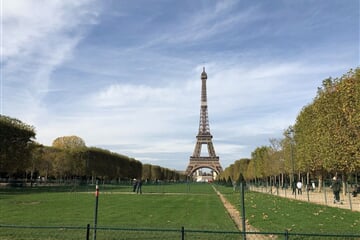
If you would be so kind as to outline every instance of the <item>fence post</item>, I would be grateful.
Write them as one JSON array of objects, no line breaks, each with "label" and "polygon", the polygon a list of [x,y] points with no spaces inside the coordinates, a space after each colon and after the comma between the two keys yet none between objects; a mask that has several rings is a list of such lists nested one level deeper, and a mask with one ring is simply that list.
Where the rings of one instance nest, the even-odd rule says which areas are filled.
[{"label": "fence post", "polygon": [[285,240],[288,240],[289,238],[289,233],[287,229],[286,229],[284,234],[285,238]]},{"label": "fence post", "polygon": [[86,240],[89,240],[90,230],[90,224],[87,224],[86,236]]},{"label": "fence post", "polygon": [[190,193],[190,179],[187,179],[187,184],[186,182],[187,189],[187,193]]},{"label": "fence post", "polygon": [[98,181],[96,181],[96,187],[95,198],[96,196],[95,205],[95,209],[94,224],[94,229],[93,240],[96,240],[96,233],[97,223],[98,207],[98,202],[99,192]]},{"label": "fence post", "polygon": [[346,192],[348,196],[349,200],[350,210],[352,210],[352,206],[351,195],[349,185],[350,184],[346,183]]},{"label": "fence post", "polygon": [[240,183],[241,191],[241,198],[242,212],[241,210],[242,218],[242,224],[243,236],[243,240],[246,240],[246,226],[245,211],[245,207],[244,190],[244,182],[242,182]]},{"label": "fence post", "polygon": [[327,205],[327,198],[326,189],[327,191],[325,181],[324,179],[323,184],[323,188],[325,201],[325,205]]},{"label": "fence post", "polygon": [[306,184],[306,185],[307,199],[309,203],[310,201],[310,197],[309,196],[310,192],[309,194],[310,190],[308,184]]},{"label": "fence post", "polygon": [[182,226],[181,229],[181,239],[184,240],[185,238],[184,237],[185,233],[184,226]]}]

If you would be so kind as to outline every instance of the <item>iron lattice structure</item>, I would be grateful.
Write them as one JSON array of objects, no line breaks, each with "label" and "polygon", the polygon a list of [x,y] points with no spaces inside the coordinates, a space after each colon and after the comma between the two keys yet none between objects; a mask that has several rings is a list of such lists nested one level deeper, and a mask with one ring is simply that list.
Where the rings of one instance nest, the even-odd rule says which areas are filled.
[{"label": "iron lattice structure", "polygon": [[[205,68],[203,68],[203,72],[201,74],[202,87],[201,88],[201,104],[200,113],[199,130],[196,139],[197,139],[195,147],[193,154],[190,158],[190,160],[185,173],[189,176],[193,174],[197,169],[204,168],[210,168],[218,174],[223,171],[220,162],[219,157],[216,155],[212,140],[213,137],[210,132],[210,128],[208,116],[207,93],[206,83],[207,79],[207,73],[205,72]],[[202,145],[207,145],[208,156],[201,156]]]}]

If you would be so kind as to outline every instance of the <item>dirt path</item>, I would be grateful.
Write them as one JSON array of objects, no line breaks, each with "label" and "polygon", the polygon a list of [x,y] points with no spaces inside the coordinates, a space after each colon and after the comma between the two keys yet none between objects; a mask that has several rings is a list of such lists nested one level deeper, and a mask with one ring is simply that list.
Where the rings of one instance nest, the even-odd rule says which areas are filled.
[{"label": "dirt path", "polygon": [[[228,213],[235,224],[240,231],[244,230],[243,229],[242,222],[242,218],[239,211],[228,201],[227,200],[217,189],[213,186],[214,191],[216,192],[223,204]],[[256,234],[252,235],[250,234],[246,235],[246,239],[255,240],[275,239],[277,237],[271,236],[267,236]],[[259,230],[258,230],[252,226],[246,221],[245,220],[246,228],[246,232],[259,232]]]}]

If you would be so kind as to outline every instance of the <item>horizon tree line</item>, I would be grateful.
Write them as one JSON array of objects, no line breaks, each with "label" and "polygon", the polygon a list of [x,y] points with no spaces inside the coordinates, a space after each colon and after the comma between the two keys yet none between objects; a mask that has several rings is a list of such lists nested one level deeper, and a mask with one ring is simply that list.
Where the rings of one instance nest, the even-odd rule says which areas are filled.
[{"label": "horizon tree line", "polygon": [[150,164],[143,164],[139,161],[133,158],[117,153],[112,152],[108,150],[95,147],[87,147],[83,139],[77,136],[65,136],[56,138],[53,142],[51,146],[45,146],[34,141],[36,135],[34,127],[24,123],[17,119],[2,115],[0,115],[0,178],[16,178],[29,179],[31,182],[40,177],[46,182],[50,179],[63,180],[88,180],[100,179],[106,181],[126,181],[134,178],[154,181],[159,180],[176,180],[187,179],[177,171]]}]

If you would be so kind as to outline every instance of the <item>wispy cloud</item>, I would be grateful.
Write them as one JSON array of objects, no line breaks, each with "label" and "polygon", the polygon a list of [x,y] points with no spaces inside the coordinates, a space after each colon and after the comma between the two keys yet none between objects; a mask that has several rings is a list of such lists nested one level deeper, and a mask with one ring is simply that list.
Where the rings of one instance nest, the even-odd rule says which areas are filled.
[{"label": "wispy cloud", "polygon": [[[5,62],[9,57],[20,56],[25,57],[40,51],[41,53],[51,50],[58,46],[63,47],[63,42],[71,44],[74,37],[77,41],[83,33],[84,28],[78,28],[86,25],[95,23],[97,13],[93,9],[89,8],[90,1],[48,1],[44,2],[33,0],[19,0],[15,1],[7,1],[3,2],[3,35],[4,53]],[[57,54],[51,54],[54,55],[51,63],[55,64],[62,60],[64,56]],[[48,62],[47,60],[36,59],[37,61]],[[67,50],[65,47],[60,53]]]},{"label": "wispy cloud", "polygon": [[179,96],[181,93],[177,90],[172,89],[167,86],[162,88],[158,87],[154,87],[143,85],[116,84],[109,86],[95,95],[93,101],[96,105],[100,107],[123,106],[128,106],[130,105],[134,107],[142,106],[149,107],[149,105],[153,107],[159,106],[164,106],[164,101],[170,106],[177,100],[175,96]]},{"label": "wispy cloud", "polygon": [[19,102],[14,99],[14,92],[18,93],[16,97],[24,100],[19,107],[28,113],[25,120],[30,120],[32,116],[36,115],[41,106],[41,99],[48,90],[51,79],[51,75],[56,68],[71,56],[72,51],[82,38],[86,30],[86,25],[95,23],[96,17],[96,13],[93,9],[90,1],[42,1],[20,0],[18,1],[3,1],[3,8],[2,24],[3,28],[3,54],[4,66],[3,70],[4,88],[4,107],[9,114],[17,116],[17,114],[6,103],[11,102]]},{"label": "wispy cloud", "polygon": [[218,2],[214,8],[210,7],[202,11],[197,12],[197,14],[193,15],[186,20],[177,30],[181,29],[176,33],[171,36],[173,37],[168,36],[169,41],[175,43],[185,41],[189,42],[194,41],[198,41],[202,39],[221,34],[230,30],[235,26],[238,30],[246,25],[246,23],[253,21],[258,18],[256,13],[257,7],[249,7],[239,11],[233,11],[234,1],[222,2]]},{"label": "wispy cloud", "polygon": [[[161,30],[157,31],[156,35],[151,35],[151,37],[144,45],[139,45],[134,49],[141,49],[155,47],[160,47],[164,44],[176,45],[177,44],[189,44],[191,45],[199,43],[206,39],[212,41],[223,37],[228,34],[232,35],[234,28],[238,31],[247,26],[246,25],[255,21],[263,17],[258,14],[258,8],[256,5],[243,7],[242,9],[236,8],[233,7],[239,3],[236,1],[219,1],[214,5],[206,5],[200,9],[191,9],[189,12],[181,13],[181,21],[177,21],[162,27],[166,28],[166,31]],[[149,24],[149,22],[145,22],[144,24]]]}]

